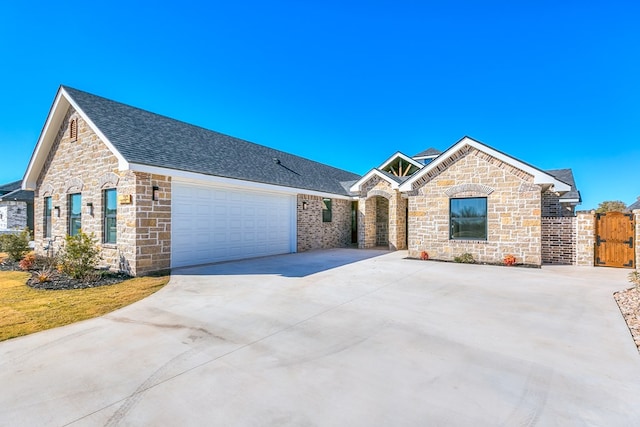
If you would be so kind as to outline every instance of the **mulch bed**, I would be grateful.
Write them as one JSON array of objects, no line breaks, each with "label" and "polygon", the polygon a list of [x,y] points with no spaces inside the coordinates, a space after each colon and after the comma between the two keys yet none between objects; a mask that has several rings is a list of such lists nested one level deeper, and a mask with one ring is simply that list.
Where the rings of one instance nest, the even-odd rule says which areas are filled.
[{"label": "mulch bed", "polygon": [[627,324],[633,339],[639,351],[640,351],[640,293],[636,287],[615,293],[614,297]]},{"label": "mulch bed", "polygon": [[[48,279],[42,282],[37,276],[45,269],[37,267],[29,271],[33,276],[27,280],[27,285],[35,289],[58,290],[83,289],[96,287],[116,284],[131,278],[132,277],[124,273],[119,273],[102,270],[97,270],[89,278],[82,280],[72,278],[56,270],[47,270]],[[0,264],[0,271],[23,271],[16,262],[6,260]]]}]

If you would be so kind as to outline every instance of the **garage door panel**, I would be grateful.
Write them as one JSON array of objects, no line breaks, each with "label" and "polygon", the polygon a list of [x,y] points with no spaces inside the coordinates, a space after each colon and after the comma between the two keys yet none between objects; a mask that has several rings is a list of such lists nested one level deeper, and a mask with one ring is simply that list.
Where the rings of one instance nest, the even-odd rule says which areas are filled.
[{"label": "garage door panel", "polygon": [[172,267],[182,266],[292,252],[292,224],[295,220],[291,207],[294,202],[291,196],[257,192],[210,186],[203,186],[177,182],[173,182],[172,193]]}]

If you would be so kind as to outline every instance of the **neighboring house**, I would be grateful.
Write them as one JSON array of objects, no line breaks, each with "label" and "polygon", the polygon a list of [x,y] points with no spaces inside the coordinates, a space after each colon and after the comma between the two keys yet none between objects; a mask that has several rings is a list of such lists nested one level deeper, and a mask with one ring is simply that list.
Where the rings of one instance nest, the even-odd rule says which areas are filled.
[{"label": "neighboring house", "polygon": [[627,209],[631,212],[633,212],[635,210],[640,210],[640,196],[639,196],[636,201],[628,206]]},{"label": "neighboring house", "polygon": [[33,191],[21,190],[22,181],[17,181],[0,186],[0,233],[5,233],[10,231],[21,230],[28,228],[33,230]]},{"label": "neighboring house", "polygon": [[411,257],[428,250],[432,258],[448,260],[467,251],[481,262],[499,262],[508,252],[518,257],[518,262],[541,265],[541,220],[544,209],[556,216],[571,215],[580,199],[569,170],[544,172],[466,136],[443,153],[431,148],[411,157],[399,152],[362,177],[340,169],[181,122],[71,88],[62,86],[57,94],[25,174],[23,188],[35,191],[35,236],[37,252],[58,248],[66,234],[94,233],[101,243],[104,266],[138,275],[164,269],[213,262],[357,244],[361,248],[384,246],[394,249],[408,249]]}]

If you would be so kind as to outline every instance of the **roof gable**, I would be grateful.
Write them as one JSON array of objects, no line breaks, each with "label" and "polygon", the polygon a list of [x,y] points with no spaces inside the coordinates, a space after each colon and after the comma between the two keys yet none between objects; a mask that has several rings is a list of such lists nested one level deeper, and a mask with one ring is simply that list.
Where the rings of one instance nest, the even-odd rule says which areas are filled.
[{"label": "roof gable", "polygon": [[22,188],[26,190],[34,190],[37,184],[37,180],[55,140],[69,107],[73,107],[74,109],[114,155],[118,160],[120,169],[123,170],[129,169],[129,165],[123,155],[119,152],[85,112],[69,94],[67,88],[62,86],[59,88],[33,152],[22,182]]},{"label": "roof gable", "polygon": [[416,172],[423,167],[423,164],[400,152],[397,152],[380,165],[377,169],[384,171],[396,176],[401,177],[409,176]]},{"label": "roof gable", "polygon": [[466,146],[472,147],[476,149],[492,156],[520,170],[533,176],[535,184],[543,184],[552,185],[557,192],[566,192],[572,190],[569,185],[557,179],[548,173],[543,171],[517,159],[490,147],[469,137],[465,136],[441,154],[430,163],[413,175],[399,187],[401,191],[411,191],[413,184],[430,172],[439,167],[449,168],[447,160],[450,156]]},{"label": "roof gable", "polygon": [[35,182],[63,117],[69,106],[72,105],[118,158],[120,169],[147,171],[151,168],[160,168],[158,172],[170,175],[175,171],[261,183],[342,195],[349,195],[341,182],[357,180],[359,175],[284,152],[219,133],[71,88],[61,86],[29,165],[25,178],[31,188],[35,187]]}]

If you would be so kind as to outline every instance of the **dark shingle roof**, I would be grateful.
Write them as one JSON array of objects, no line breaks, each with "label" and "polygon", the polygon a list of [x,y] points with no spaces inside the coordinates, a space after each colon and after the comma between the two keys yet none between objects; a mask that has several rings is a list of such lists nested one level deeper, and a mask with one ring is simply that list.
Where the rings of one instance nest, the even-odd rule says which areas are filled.
[{"label": "dark shingle roof", "polygon": [[419,157],[436,156],[442,153],[441,151],[431,147],[413,156],[414,158]]},{"label": "dark shingle roof", "polygon": [[638,198],[635,202],[630,205],[629,205],[627,209],[630,211],[637,210],[635,209],[640,209],[640,197],[638,197]]},{"label": "dark shingle roof", "polygon": [[271,148],[246,141],[110,100],[65,86],[64,89],[128,162],[209,175],[345,195],[349,194],[339,182],[358,180],[359,175]]},{"label": "dark shingle roof", "polygon": [[571,190],[560,196],[560,202],[564,199],[577,199],[581,202],[581,196],[579,191],[576,186],[572,170],[570,169],[557,169],[555,170],[546,170],[546,172],[554,177],[559,180],[571,186]]},{"label": "dark shingle roof", "polygon": [[11,192],[4,194],[0,194],[0,201],[23,201],[28,202],[33,201],[34,197],[34,192],[32,191],[18,189]]},{"label": "dark shingle roof", "polygon": [[16,181],[2,185],[0,185],[0,196],[7,193],[20,189],[22,184],[22,180],[18,180],[20,181]]}]

